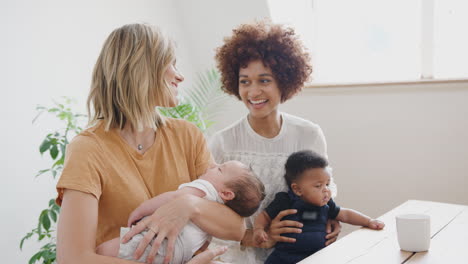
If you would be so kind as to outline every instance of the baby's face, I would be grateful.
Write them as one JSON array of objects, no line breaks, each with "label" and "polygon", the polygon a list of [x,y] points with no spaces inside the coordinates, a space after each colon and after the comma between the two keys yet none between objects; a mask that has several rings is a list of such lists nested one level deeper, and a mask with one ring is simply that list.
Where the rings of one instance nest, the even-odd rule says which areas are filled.
[{"label": "baby's face", "polygon": [[311,204],[318,206],[323,206],[327,204],[331,197],[331,192],[329,188],[330,180],[330,175],[325,169],[321,168],[307,169],[301,176],[298,181],[294,182],[297,184],[297,190],[296,194],[300,193],[301,198],[305,201]]},{"label": "baby's face", "polygon": [[211,176],[216,176],[217,179],[224,184],[224,183],[243,177],[244,173],[243,173],[247,168],[244,164],[238,161],[228,161],[226,162],[212,167],[207,170],[206,174],[208,174]]}]

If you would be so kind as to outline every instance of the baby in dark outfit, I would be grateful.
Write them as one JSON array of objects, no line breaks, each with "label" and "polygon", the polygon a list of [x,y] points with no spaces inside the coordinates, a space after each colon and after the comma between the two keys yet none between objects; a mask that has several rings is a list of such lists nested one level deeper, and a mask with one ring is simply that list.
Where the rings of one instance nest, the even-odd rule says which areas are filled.
[{"label": "baby in dark outfit", "polygon": [[384,223],[378,220],[372,219],[355,210],[338,207],[331,198],[331,192],[329,188],[330,175],[327,169],[328,163],[324,158],[311,151],[299,151],[290,155],[285,166],[285,179],[290,191],[277,193],[274,200],[255,219],[254,230],[254,238],[257,244],[261,244],[268,239],[267,228],[275,217],[282,211],[288,209],[296,209],[297,213],[283,217],[282,220],[293,220],[303,223],[302,233],[287,233],[282,235],[296,239],[294,243],[279,242],[275,245],[275,249],[265,262],[267,264],[280,263],[284,264],[291,263],[296,263],[325,247],[326,225],[328,219],[334,219],[348,224],[359,225],[372,229],[379,230],[384,227]]}]

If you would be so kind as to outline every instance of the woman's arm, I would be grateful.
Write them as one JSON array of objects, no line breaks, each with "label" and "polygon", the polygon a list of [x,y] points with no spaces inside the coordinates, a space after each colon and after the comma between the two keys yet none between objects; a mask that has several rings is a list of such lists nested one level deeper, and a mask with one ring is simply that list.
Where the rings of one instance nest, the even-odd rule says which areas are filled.
[{"label": "woman's arm", "polygon": [[228,207],[224,205],[191,195],[192,199],[196,199],[198,212],[192,220],[194,223],[204,231],[213,236],[221,239],[228,240],[241,241],[244,235],[246,229],[244,223],[244,219]]},{"label": "woman's arm", "polygon": [[206,194],[202,191],[196,188],[189,187],[185,187],[175,191],[166,192],[156,196],[150,199],[145,201],[133,211],[130,215],[128,219],[128,228],[137,221],[146,216],[149,216],[161,206],[166,203],[181,196],[185,194],[191,194],[200,197],[204,197]]},{"label": "woman's arm", "polygon": [[129,227],[137,221],[146,216],[150,215],[158,208],[163,204],[175,198],[175,191],[169,191],[171,192],[166,192],[159,195],[143,202],[134,210],[130,213],[128,220],[127,226]]},{"label": "woman's arm", "polygon": [[91,264],[105,264],[109,263],[124,264],[137,263],[131,261],[115,258],[97,255],[95,251],[95,244],[98,216],[98,201],[93,195],[73,190],[66,189],[64,192],[57,232],[57,264],[80,264],[84,263]]},{"label": "woman's arm", "polygon": [[169,263],[172,257],[175,241],[182,229],[190,219],[196,225],[209,234],[222,239],[237,240],[241,240],[244,235],[245,229],[243,218],[236,214],[231,209],[224,205],[201,198],[193,195],[186,194],[163,205],[159,208],[150,216],[143,219],[126,234],[122,239],[122,243],[126,243],[130,238],[146,229],[154,232],[147,232],[135,251],[135,259],[139,259],[151,240],[155,238],[152,247],[148,256],[147,262],[152,262],[161,244],[164,239],[168,239],[167,252],[164,263]]}]

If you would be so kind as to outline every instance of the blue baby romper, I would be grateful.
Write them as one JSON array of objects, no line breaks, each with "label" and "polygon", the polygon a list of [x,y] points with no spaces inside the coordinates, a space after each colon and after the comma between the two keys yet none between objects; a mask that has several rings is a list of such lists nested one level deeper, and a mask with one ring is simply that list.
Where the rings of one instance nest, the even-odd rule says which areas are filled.
[{"label": "blue baby romper", "polygon": [[[303,223],[302,233],[289,233],[283,234],[281,235],[297,239],[295,243],[278,242],[275,247],[275,249],[267,259],[265,264],[281,264],[296,263],[325,247],[326,225],[328,218],[334,218],[338,215],[339,209],[331,199],[327,205],[321,206],[316,206],[306,203],[289,189],[288,193],[278,193],[275,198],[272,204],[278,199],[282,199],[284,205],[284,200],[289,198],[290,207],[282,209],[281,211],[287,209],[297,209],[297,213],[286,216],[281,220],[293,220]],[[276,216],[269,215],[272,219]],[[330,213],[330,207],[332,207],[332,211]],[[268,207],[266,212],[269,213]]]}]

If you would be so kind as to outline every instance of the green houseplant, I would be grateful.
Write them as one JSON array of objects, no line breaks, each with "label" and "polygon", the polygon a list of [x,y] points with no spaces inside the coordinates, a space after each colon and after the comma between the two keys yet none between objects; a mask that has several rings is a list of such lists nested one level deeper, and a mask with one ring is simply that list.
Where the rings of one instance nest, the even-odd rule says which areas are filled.
[{"label": "green houseplant", "polygon": [[[63,98],[63,102],[54,102],[54,106],[49,108],[42,106],[37,106],[38,115],[34,118],[33,123],[44,113],[51,114],[61,121],[62,127],[46,135],[39,148],[40,154],[48,153],[52,161],[52,165],[48,168],[40,170],[35,177],[42,175],[49,174],[54,180],[61,172],[64,164],[66,147],[73,136],[79,133],[83,129],[78,125],[84,119],[85,115],[74,113],[70,107],[72,100],[68,98]],[[55,262],[56,257],[55,228],[60,210],[59,206],[55,204],[54,199],[50,199],[48,203],[48,207],[41,211],[36,228],[35,228],[21,239],[20,245],[20,249],[22,249],[24,242],[34,236],[37,236],[37,240],[43,244],[38,252],[30,258],[29,263],[32,264],[37,262],[47,264]]]},{"label": "green houseplant", "polygon": [[[181,118],[193,123],[204,132],[214,123],[212,120],[218,112],[222,111],[223,105],[226,95],[221,91],[220,86],[219,74],[214,70],[209,70],[199,75],[193,88],[186,91],[182,91],[179,105],[173,108],[158,108],[161,114],[168,117]],[[48,174],[54,179],[61,174],[65,158],[66,147],[70,141],[72,137],[81,132],[86,115],[75,113],[71,108],[72,99],[67,98],[63,98],[63,102],[54,102],[54,105],[50,108],[42,106],[37,107],[38,115],[34,118],[33,123],[44,113],[48,113],[61,121],[62,127],[53,132],[47,134],[39,147],[40,154],[48,153],[52,161],[52,165],[48,168],[39,171],[36,176]],[[24,236],[20,242],[20,249],[22,249],[25,241],[33,237],[37,237],[37,241],[42,244],[41,248],[29,259],[29,264],[40,263],[46,264],[55,263],[56,257],[56,246],[55,231],[60,209],[55,203],[55,199],[50,199],[47,208],[41,211],[38,220],[37,226]]]},{"label": "green houseplant", "polygon": [[220,89],[221,85],[219,73],[216,70],[212,69],[197,75],[197,79],[192,89],[182,90],[181,93],[181,99],[178,106],[171,108],[159,108],[160,113],[166,116],[176,118],[181,118],[193,123],[205,133],[206,133],[210,126],[214,124],[213,120],[217,114],[223,110],[225,101],[228,96]]}]

